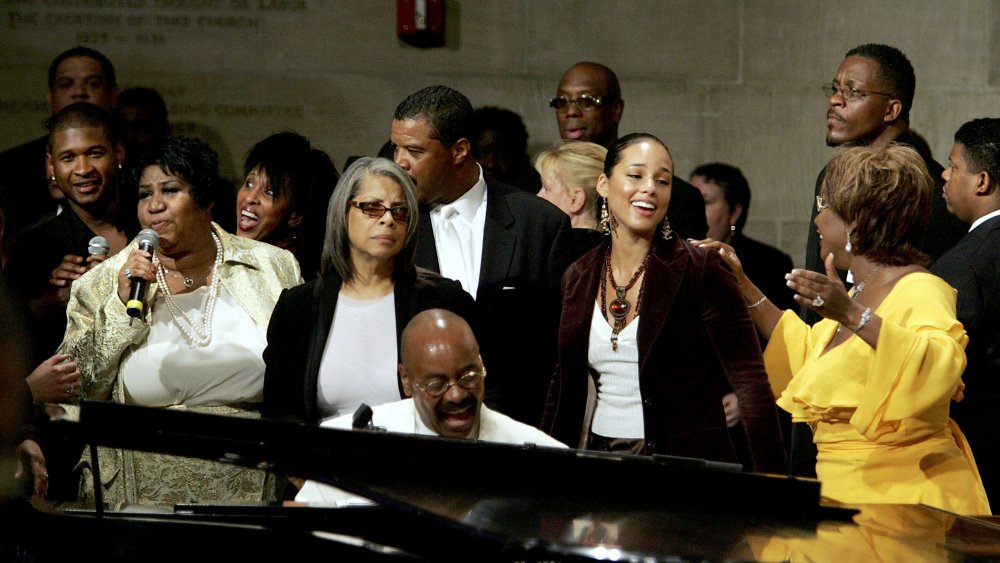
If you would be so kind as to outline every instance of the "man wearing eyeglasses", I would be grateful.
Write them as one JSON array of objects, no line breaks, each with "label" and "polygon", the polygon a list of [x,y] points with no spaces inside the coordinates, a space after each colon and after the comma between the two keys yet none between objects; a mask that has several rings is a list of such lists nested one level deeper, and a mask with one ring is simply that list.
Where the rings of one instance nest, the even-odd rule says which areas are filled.
[{"label": "man wearing eyeglasses", "polygon": [[[401,336],[401,360],[399,371],[405,393],[411,398],[372,407],[372,425],[392,432],[513,444],[534,444],[540,446],[562,448],[566,446],[543,432],[492,410],[483,404],[486,371],[479,353],[479,347],[470,327],[460,316],[443,309],[430,309],[417,314],[407,325]],[[308,480],[296,496],[296,501],[353,504],[360,500],[335,488]],[[352,428],[353,416],[347,415],[322,423],[323,427],[347,430]]]},{"label": "man wearing eyeglasses", "polygon": [[[915,89],[915,75],[911,63],[903,53],[894,47],[878,44],[865,44],[854,48],[846,53],[832,81],[822,87],[828,99],[826,144],[831,147],[858,145],[884,146],[892,142],[910,145],[921,154],[938,191],[942,188],[942,166],[934,160],[922,139],[909,129],[909,120]],[[921,250],[934,260],[955,245],[968,228],[950,215],[941,197],[933,197],[932,214]],[[803,422],[793,425],[791,453],[789,461],[790,472],[799,475],[814,475],[816,451],[810,432]],[[814,205],[810,216],[806,253],[806,268],[825,273],[824,258],[819,255],[819,236],[813,224],[818,210]],[[809,308],[802,307],[802,315],[807,322],[816,323],[821,317]],[[814,195],[818,196],[826,169],[818,175]]]},{"label": "man wearing eyeglasses", "polygon": [[[550,105],[555,111],[561,138],[565,141],[583,141],[596,143],[610,149],[618,135],[618,129],[623,113],[624,105],[617,76],[612,70],[601,64],[593,62],[577,62],[563,74],[555,97],[550,100]],[[683,238],[704,239],[708,230],[703,197],[699,191],[681,178],[675,171],[673,179],[671,197],[668,207],[668,218],[673,230]],[[651,128],[642,126],[645,131]]]},{"label": "man wearing eyeglasses", "polygon": [[[934,160],[922,139],[909,129],[909,120],[915,89],[915,77],[912,65],[905,55],[894,47],[878,44],[866,44],[854,48],[847,52],[832,82],[824,85],[823,90],[828,99],[826,144],[832,147],[855,145],[883,146],[891,142],[911,145],[921,154],[938,190],[942,187],[942,166]],[[922,248],[933,260],[955,245],[966,232],[967,227],[949,214],[942,198],[936,196],[933,200],[932,214]],[[824,272],[823,259],[819,255],[818,235],[810,220],[806,253],[806,267],[815,271]],[[814,189],[817,196],[825,173],[821,171]],[[811,310],[806,319],[814,321],[819,319]],[[815,219],[817,211],[813,206],[811,219]]]}]

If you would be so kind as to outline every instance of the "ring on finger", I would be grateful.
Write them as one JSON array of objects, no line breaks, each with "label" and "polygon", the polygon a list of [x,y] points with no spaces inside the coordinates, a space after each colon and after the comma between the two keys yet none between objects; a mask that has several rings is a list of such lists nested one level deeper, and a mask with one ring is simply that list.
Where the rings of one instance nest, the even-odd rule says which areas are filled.
[{"label": "ring on finger", "polygon": [[826,302],[820,294],[817,294],[815,298],[812,301],[812,305],[817,308],[822,308]]},{"label": "ring on finger", "polygon": [[124,274],[127,279],[131,279],[133,276],[133,272],[129,269],[131,268],[125,268],[124,270]]}]

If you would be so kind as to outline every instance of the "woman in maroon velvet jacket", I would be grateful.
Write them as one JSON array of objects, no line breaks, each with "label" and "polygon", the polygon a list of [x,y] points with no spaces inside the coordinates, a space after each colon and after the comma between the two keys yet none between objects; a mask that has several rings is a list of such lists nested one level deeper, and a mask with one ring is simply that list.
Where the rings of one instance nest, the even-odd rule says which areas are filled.
[{"label": "woman in maroon velvet jacket", "polygon": [[[612,236],[569,268],[563,278],[563,304],[559,340],[559,365],[551,383],[543,427],[555,438],[568,444],[585,443],[588,449],[683,456],[737,463],[721,402],[729,384],[737,394],[755,471],[784,472],[785,462],[773,397],[768,383],[755,331],[735,280],[717,253],[698,249],[670,234],[666,219],[673,165],[667,146],[650,134],[632,134],[618,140],[608,153],[597,190],[605,198],[601,224]],[[587,394],[597,399],[591,413]],[[588,392],[588,381],[592,376],[596,389]]]}]

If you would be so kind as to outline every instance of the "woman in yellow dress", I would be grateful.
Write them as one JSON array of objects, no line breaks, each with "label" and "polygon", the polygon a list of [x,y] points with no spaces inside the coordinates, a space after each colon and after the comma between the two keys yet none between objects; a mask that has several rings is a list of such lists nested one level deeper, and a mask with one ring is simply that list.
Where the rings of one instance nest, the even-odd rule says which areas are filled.
[{"label": "woman in yellow dress", "polygon": [[[764,360],[779,406],[791,413],[794,421],[810,423],[818,450],[817,473],[825,497],[844,503],[921,503],[964,514],[990,514],[989,504],[971,451],[957,426],[949,418],[949,403],[961,399],[967,335],[956,317],[956,291],[921,266],[927,259],[917,248],[929,219],[934,186],[919,155],[907,146],[893,145],[883,148],[857,147],[838,153],[827,166],[815,220],[827,274],[795,269],[786,277],[799,302],[825,317],[811,328],[792,311],[781,312],[746,278],[732,248],[713,240],[702,243],[717,248],[735,270],[756,327],[768,341]],[[848,294],[835,269],[849,269],[855,285]]]}]

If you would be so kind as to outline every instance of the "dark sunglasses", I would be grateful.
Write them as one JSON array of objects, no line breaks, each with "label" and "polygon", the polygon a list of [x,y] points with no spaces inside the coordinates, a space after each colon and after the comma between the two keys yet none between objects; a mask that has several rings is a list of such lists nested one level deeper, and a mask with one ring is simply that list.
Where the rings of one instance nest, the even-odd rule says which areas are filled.
[{"label": "dark sunglasses", "polygon": [[349,201],[348,205],[358,208],[364,214],[372,218],[378,219],[384,216],[385,212],[390,212],[393,219],[399,222],[407,222],[409,218],[409,208],[405,206],[400,206],[388,207],[377,202],[363,201]]}]

